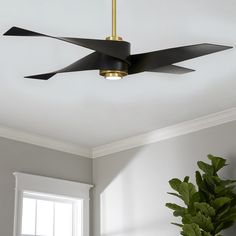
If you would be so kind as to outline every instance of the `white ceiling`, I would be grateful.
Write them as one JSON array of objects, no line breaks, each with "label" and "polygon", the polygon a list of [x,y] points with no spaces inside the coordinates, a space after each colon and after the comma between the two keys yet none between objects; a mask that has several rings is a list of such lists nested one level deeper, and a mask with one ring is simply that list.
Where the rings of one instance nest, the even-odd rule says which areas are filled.
[{"label": "white ceiling", "polygon": [[[107,81],[100,77],[96,71],[62,74],[58,75],[47,81],[42,81],[23,79],[24,75],[42,73],[61,68],[88,54],[89,50],[52,39],[4,37],[0,37],[0,125],[30,133],[90,148],[106,144],[118,140],[223,110],[236,106],[236,65],[236,49],[229,50],[179,64],[198,71],[185,75],[169,75],[154,73],[146,73],[130,76],[121,81]],[[132,42],[132,53],[136,53],[205,42],[232,46],[236,46],[236,0],[147,0],[118,0],[118,32],[126,40]],[[0,0],[0,35],[12,26],[17,26],[57,36],[68,36],[94,38],[104,38],[110,34],[110,10],[111,0],[45,0],[41,1],[23,0]]]}]

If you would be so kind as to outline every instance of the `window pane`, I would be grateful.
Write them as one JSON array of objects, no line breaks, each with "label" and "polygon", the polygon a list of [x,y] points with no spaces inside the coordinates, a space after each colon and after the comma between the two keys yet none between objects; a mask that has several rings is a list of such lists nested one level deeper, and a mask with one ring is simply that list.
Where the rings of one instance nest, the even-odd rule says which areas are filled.
[{"label": "window pane", "polygon": [[82,226],[83,212],[83,202],[84,201],[80,200],[76,203],[77,213],[77,233],[78,235],[76,236],[82,236],[82,228],[83,230]]},{"label": "window pane", "polygon": [[72,236],[72,204],[66,203],[55,203],[55,236]]},{"label": "window pane", "polygon": [[38,235],[49,236],[53,236],[53,202],[44,200],[38,200],[37,203],[37,219],[36,234]]},{"label": "window pane", "polygon": [[36,215],[35,217],[36,209],[36,200],[28,198],[23,198],[23,205],[22,222],[22,234],[26,234],[35,235],[35,221]]}]

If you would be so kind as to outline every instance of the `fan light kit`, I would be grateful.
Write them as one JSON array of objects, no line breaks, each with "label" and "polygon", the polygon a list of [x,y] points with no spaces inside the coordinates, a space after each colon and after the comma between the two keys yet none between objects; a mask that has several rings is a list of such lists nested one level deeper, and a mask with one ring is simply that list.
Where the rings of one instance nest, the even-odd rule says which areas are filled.
[{"label": "fan light kit", "polygon": [[174,65],[175,64],[187,60],[232,48],[232,47],[206,43],[180,47],[167,49],[145,53],[130,55],[130,43],[123,40],[121,37],[117,36],[116,27],[116,0],[112,0],[112,35],[104,40],[79,38],[57,37],[39,33],[17,27],[13,27],[7,31],[4,35],[9,36],[21,36],[44,37],[52,38],[70,43],[96,51],[87,56],[62,69],[50,73],[27,76],[24,78],[47,80],[59,73],[82,71],[89,70],[99,70],[101,76],[102,76],[109,80],[119,80],[128,75],[144,72],[155,72],[177,74],[183,74],[195,71],[194,70]]}]

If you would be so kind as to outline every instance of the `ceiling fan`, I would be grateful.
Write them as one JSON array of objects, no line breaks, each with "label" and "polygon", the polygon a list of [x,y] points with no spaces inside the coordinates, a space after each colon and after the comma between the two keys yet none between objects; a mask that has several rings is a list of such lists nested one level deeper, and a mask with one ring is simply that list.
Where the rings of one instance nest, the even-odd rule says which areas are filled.
[{"label": "ceiling fan", "polygon": [[106,79],[117,80],[121,79],[125,76],[132,74],[144,72],[158,72],[176,74],[182,74],[194,71],[194,70],[174,65],[173,64],[198,57],[232,48],[233,47],[211,44],[206,43],[180,47],[167,49],[145,53],[132,55],[130,53],[130,43],[122,40],[122,37],[117,36],[116,27],[116,0],[112,0],[112,36],[106,38],[106,40],[88,39],[80,38],[58,37],[47,35],[16,27],[13,27],[7,31],[4,35],[9,36],[36,36],[47,37],[63,41],[94,50],[94,52],[85,57],[62,69],[50,73],[27,76],[24,78],[47,80],[58,73],[71,72],[89,70],[99,70],[102,77],[103,75]]}]

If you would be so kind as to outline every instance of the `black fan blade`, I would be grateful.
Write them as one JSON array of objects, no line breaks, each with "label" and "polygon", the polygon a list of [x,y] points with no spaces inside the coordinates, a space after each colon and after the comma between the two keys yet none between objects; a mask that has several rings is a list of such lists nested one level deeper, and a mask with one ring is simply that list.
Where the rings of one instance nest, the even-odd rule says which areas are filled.
[{"label": "black fan blade", "polygon": [[80,46],[97,51],[98,52],[123,60],[127,60],[126,59],[130,54],[130,43],[123,41],[100,40],[96,39],[73,38],[63,37],[55,37],[48,35],[35,32],[20,28],[16,27],[12,27],[11,29],[7,31],[4,35],[7,36],[32,36],[47,37],[60,40]]},{"label": "black fan blade", "polygon": [[157,68],[173,64],[187,60],[217,52],[225,50],[232,48],[232,47],[218,45],[210,44],[197,44],[199,45],[194,45],[175,48],[168,49],[147,53],[132,55],[130,56],[131,66],[129,69],[129,74],[133,74],[157,69]]},{"label": "black fan blade", "polygon": [[44,36],[48,37],[47,35],[35,32],[21,28],[16,27],[12,27],[12,28],[8,30],[8,31],[3,34],[5,36]]},{"label": "black fan blade", "polygon": [[24,78],[38,79],[41,80],[47,80],[54,76],[56,73],[44,73],[46,74],[41,74],[29,76],[25,76]]},{"label": "black fan blade", "polygon": [[71,72],[89,70],[93,70],[100,69],[101,60],[101,54],[96,52],[93,53],[85,57],[66,67],[60,70],[55,71],[50,73],[35,75],[27,76],[24,78],[38,79],[43,80],[47,80],[58,73]]},{"label": "black fan blade", "polygon": [[167,66],[159,67],[159,68],[152,70],[148,70],[148,72],[155,72],[162,73],[177,74],[184,74],[196,71],[192,69],[191,69],[178,66],[173,65],[169,65]]}]

